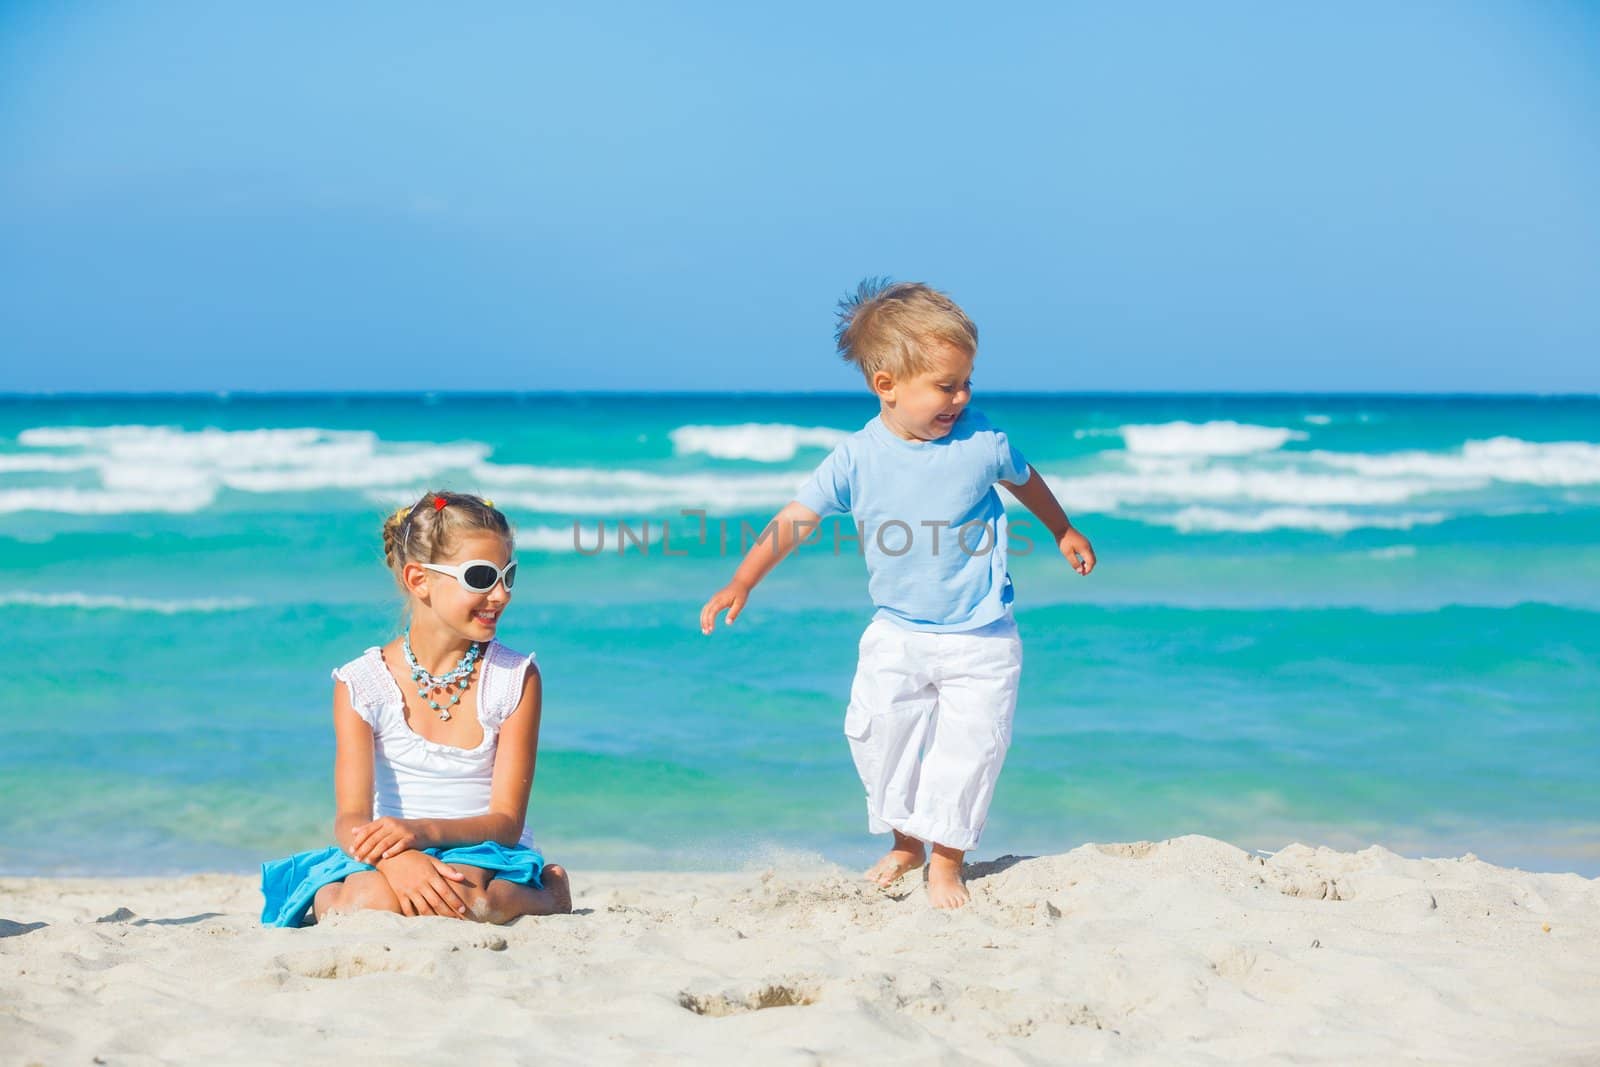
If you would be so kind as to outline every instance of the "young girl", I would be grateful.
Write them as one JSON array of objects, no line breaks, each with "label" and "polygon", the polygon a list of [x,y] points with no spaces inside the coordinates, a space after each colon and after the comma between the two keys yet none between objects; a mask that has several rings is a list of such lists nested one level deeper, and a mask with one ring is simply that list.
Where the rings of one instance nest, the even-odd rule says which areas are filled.
[{"label": "young girl", "polygon": [[336,740],[334,846],[262,865],[263,924],[298,927],[310,909],[318,919],[331,912],[372,909],[503,923],[520,916],[571,912],[571,893],[565,870],[545,863],[524,823],[534,772],[541,707],[540,675],[533,662],[493,640],[516,577],[512,532],[504,515],[478,496],[432,491],[389,517],[382,528],[386,561],[407,597],[410,617],[405,634],[336,670],[333,709]]}]

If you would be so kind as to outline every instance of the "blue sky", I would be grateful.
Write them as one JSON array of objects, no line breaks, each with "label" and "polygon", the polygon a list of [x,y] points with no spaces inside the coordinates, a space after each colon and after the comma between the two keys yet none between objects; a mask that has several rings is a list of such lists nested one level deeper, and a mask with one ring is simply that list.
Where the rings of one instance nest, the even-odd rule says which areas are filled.
[{"label": "blue sky", "polygon": [[47,4],[0,5],[0,390],[555,389],[853,390],[859,383],[831,353],[832,303],[865,274],[926,280],[955,295],[981,327],[980,390],[1600,391],[1600,5],[1572,2],[1129,5],[763,5]]}]

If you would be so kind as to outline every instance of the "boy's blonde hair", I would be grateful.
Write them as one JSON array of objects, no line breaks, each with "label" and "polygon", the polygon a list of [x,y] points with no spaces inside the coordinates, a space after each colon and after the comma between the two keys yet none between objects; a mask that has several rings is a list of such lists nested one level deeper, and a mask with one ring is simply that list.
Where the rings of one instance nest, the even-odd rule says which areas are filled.
[{"label": "boy's blonde hair", "polygon": [[876,373],[885,371],[898,380],[928,372],[931,362],[927,347],[932,342],[945,342],[975,357],[978,346],[978,329],[955,302],[943,293],[921,283],[893,283],[887,278],[866,278],[838,304],[838,325],[835,337],[840,356],[860,369],[870,385]]}]

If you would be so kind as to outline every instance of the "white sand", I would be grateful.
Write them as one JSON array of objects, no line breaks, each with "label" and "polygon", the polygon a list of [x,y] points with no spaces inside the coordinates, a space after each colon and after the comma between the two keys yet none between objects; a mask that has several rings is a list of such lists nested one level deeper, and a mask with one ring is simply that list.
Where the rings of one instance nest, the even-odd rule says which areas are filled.
[{"label": "white sand", "polygon": [[957,914],[932,913],[917,886],[891,898],[839,870],[701,875],[574,872],[579,913],[497,927],[366,913],[298,931],[259,928],[254,882],[233,875],[127,880],[0,879],[0,1058],[19,1063],[277,1062],[560,1063],[1063,1062],[1600,1063],[1600,880],[1506,870],[1474,860],[1407,860],[1376,847],[1352,854],[1293,846],[1266,860],[1204,837],[1155,844],[1086,846],[1065,855],[979,865],[973,872],[974,905]]}]

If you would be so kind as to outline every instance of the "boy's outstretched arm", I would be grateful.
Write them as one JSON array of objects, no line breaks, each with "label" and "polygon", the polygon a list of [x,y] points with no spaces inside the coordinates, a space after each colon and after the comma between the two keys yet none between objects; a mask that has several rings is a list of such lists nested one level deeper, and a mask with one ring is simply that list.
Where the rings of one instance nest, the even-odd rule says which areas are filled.
[{"label": "boy's outstretched arm", "polygon": [[798,541],[810,535],[821,521],[818,513],[797,502],[790,502],[776,514],[767,527],[773,534],[769,538],[764,532],[749,549],[729,583],[710,598],[700,611],[700,626],[703,634],[710,634],[714,628],[718,614],[726,610],[726,624],[732,624],[743,608],[751,591],[794,547]]},{"label": "boy's outstretched arm", "polygon": [[1027,480],[1019,485],[1003,481],[999,483],[1044,524],[1056,542],[1061,553],[1079,574],[1087,575],[1095,568],[1096,558],[1088,539],[1072,525],[1061,506],[1041,475],[1029,464]]}]

